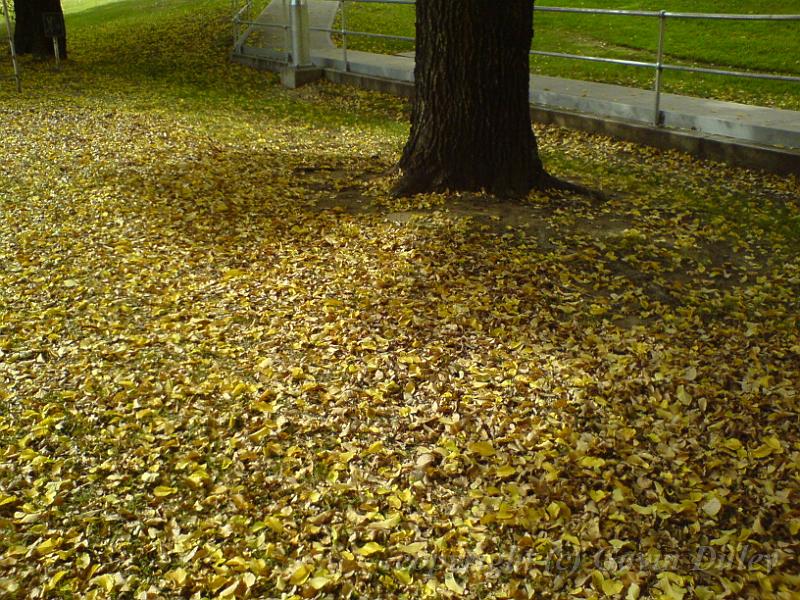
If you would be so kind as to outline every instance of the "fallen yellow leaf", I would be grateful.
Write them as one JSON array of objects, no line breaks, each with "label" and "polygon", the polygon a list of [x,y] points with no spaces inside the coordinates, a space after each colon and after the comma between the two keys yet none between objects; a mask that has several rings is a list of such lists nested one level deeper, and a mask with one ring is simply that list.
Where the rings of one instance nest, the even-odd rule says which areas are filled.
[{"label": "fallen yellow leaf", "polygon": [[490,442],[481,441],[468,444],[468,449],[473,453],[477,454],[483,457],[490,457],[495,454],[495,450],[493,446]]}]

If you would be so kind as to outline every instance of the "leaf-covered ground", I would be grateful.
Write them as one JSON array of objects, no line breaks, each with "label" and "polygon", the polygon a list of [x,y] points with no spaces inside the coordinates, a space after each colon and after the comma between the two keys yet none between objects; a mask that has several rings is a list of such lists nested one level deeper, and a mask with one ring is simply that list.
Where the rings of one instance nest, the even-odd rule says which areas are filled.
[{"label": "leaf-covered ground", "polygon": [[[800,183],[554,129],[539,130],[543,156],[554,171],[608,192],[608,203],[535,196],[513,205],[477,196],[390,199],[385,172],[396,159],[405,135],[404,106],[391,98],[324,84],[293,92],[278,88],[273,77],[225,65],[225,1],[193,14],[181,2],[153,4],[165,13],[159,23],[124,21],[130,41],[110,63],[110,41],[76,26],[72,63],[57,75],[46,65],[27,62],[25,95],[0,86],[3,149],[0,176],[0,597],[17,598],[796,598],[800,583],[800,444],[799,401]],[[155,48],[143,43],[170,33],[177,43]]]}]

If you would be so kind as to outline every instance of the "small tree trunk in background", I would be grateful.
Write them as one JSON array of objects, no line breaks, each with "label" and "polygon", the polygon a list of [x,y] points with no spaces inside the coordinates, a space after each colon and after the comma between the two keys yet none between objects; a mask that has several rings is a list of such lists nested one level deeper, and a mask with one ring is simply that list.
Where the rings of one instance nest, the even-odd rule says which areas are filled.
[{"label": "small tree trunk in background", "polygon": [[[52,39],[45,36],[42,15],[46,13],[56,13],[63,14],[60,0],[14,0],[15,21],[14,42],[18,54],[33,54],[39,56],[54,56],[54,51]],[[62,59],[67,57],[66,37],[61,37],[59,41],[59,52]]]},{"label": "small tree trunk in background", "polygon": [[415,74],[416,94],[411,117],[411,133],[399,165],[402,175],[394,193],[408,194],[449,190],[484,190],[502,196],[523,196],[548,177],[543,170],[531,125],[529,99],[529,55],[533,34],[533,2],[529,0],[418,0],[416,22],[417,41]]}]

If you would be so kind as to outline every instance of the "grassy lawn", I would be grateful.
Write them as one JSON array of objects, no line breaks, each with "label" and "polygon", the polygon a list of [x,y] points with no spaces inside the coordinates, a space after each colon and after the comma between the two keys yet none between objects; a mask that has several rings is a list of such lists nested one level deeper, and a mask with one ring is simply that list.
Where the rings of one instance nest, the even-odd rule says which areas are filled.
[{"label": "grassy lawn", "polygon": [[229,0],[123,0],[92,5],[67,2],[71,57],[57,73],[48,62],[23,59],[23,94],[0,79],[0,215],[0,598],[594,598],[794,598],[799,578],[796,539],[800,531],[799,412],[800,182],[551,128],[537,129],[544,162],[553,173],[606,191],[608,202],[535,195],[513,204],[469,194],[391,198],[391,169],[408,134],[405,102],[322,82],[296,91],[280,87],[275,76],[229,64]]},{"label": "grassy lawn", "polygon": [[[675,20],[668,22],[665,40],[666,62],[733,70],[754,70],[779,74],[800,75],[800,22],[774,23],[749,23]],[[654,62],[658,37],[657,19],[629,17],[537,13],[534,49],[575,54]],[[670,92],[800,110],[800,83],[762,81],[706,75],[667,72],[664,77],[664,89]],[[772,1],[750,1],[733,5],[722,0],[682,1],[664,2],[656,0],[598,2],[589,0],[553,0],[540,5],[655,11],[666,9],[673,12],[725,12],[771,14],[800,14],[800,0]],[[530,63],[534,73],[605,82],[645,88],[653,86],[653,70],[535,56]],[[348,7],[347,24],[350,30],[414,36],[414,7],[356,3]],[[414,44],[353,36],[348,44],[354,49],[392,53],[412,50]]]},{"label": "grassy lawn", "polygon": [[94,10],[102,6],[119,2],[124,0],[61,0],[62,8],[67,15],[86,10]]}]

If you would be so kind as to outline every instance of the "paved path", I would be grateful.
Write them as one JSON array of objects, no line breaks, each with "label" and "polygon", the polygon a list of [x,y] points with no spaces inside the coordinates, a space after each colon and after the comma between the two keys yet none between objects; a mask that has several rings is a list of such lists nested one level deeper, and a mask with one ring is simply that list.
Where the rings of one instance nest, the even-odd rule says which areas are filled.
[{"label": "paved path", "polygon": [[[671,94],[662,94],[660,105],[663,127],[732,138],[755,144],[800,149],[800,112],[767,108]],[[623,86],[535,75],[531,75],[530,103],[536,106],[650,125],[654,119],[655,95],[653,91],[629,88]],[[313,60],[318,66],[401,82],[413,83],[414,59],[409,56],[387,56],[349,50],[347,65],[344,64],[342,49],[321,49],[313,53]]]},{"label": "paved path", "polygon": [[[289,52],[290,45],[285,28],[289,23],[288,0],[273,0],[255,20],[258,23],[282,26],[259,28],[255,26],[250,27],[245,38],[259,29],[261,34],[254,45],[281,53]],[[338,0],[308,0],[309,24],[310,28],[331,29],[338,11]],[[311,51],[322,49],[331,49],[335,47],[328,32],[312,30],[310,34]]]}]

